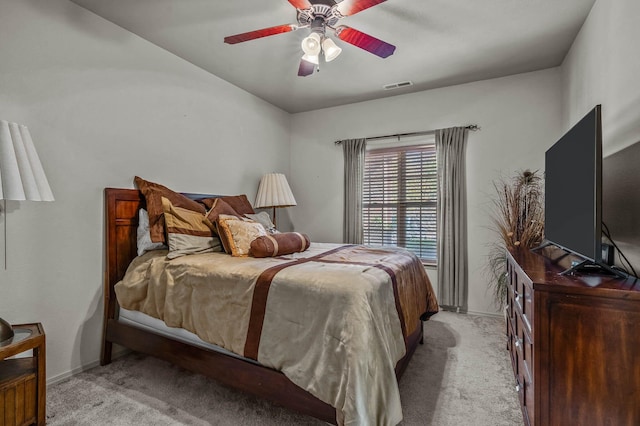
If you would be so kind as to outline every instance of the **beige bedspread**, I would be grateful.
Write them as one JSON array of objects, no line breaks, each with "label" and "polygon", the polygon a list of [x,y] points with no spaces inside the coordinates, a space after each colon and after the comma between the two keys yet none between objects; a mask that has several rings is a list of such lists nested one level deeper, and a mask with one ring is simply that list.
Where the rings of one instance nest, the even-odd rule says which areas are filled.
[{"label": "beige bedspread", "polygon": [[395,425],[403,419],[394,365],[405,355],[405,337],[413,332],[420,315],[439,310],[432,289],[423,267],[415,256],[404,250],[312,243],[308,251],[278,258],[237,258],[221,253],[184,256],[173,260],[166,260],[166,252],[150,252],[135,259],[130,266],[125,277],[115,288],[119,304],[124,308],[138,311],[163,320],[168,326],[184,328],[195,333],[202,339],[281,371],[294,383],[336,408],[340,425]]}]

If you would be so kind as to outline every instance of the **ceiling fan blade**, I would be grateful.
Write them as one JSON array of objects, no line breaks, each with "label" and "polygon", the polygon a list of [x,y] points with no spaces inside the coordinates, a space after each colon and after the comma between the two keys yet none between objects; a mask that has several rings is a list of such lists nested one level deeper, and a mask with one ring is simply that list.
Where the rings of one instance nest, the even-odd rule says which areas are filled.
[{"label": "ceiling fan blade", "polygon": [[382,58],[386,58],[394,53],[396,47],[392,45],[360,31],[346,26],[339,26],[335,31],[337,37],[346,42],[361,48]]},{"label": "ceiling fan blade", "polygon": [[315,70],[316,65],[304,59],[301,59],[298,72],[298,76],[300,76],[304,77],[312,74]]},{"label": "ceiling fan blade", "polygon": [[307,0],[287,0],[297,9],[302,9],[300,10],[308,9],[312,7],[312,4]]},{"label": "ceiling fan blade", "polygon": [[344,0],[336,6],[339,12],[344,16],[348,16],[353,15],[361,11],[377,5],[386,1],[387,0]]},{"label": "ceiling fan blade", "polygon": [[297,30],[299,26],[292,24],[286,24],[252,31],[248,32],[225,37],[224,42],[228,44],[234,44],[249,41],[255,39]]}]

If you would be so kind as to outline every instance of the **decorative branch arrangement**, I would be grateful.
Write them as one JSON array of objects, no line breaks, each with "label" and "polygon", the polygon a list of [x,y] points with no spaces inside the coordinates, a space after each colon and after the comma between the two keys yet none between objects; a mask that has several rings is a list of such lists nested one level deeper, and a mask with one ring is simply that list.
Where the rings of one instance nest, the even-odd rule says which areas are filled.
[{"label": "decorative branch arrangement", "polygon": [[490,245],[488,266],[492,277],[491,285],[493,290],[495,303],[499,306],[504,306],[507,298],[506,265],[505,251],[515,249],[519,247],[533,248],[541,244],[544,238],[544,181],[537,171],[523,170],[510,179],[501,179],[494,182],[494,186],[496,198],[493,199],[492,228],[499,236],[499,240]]}]

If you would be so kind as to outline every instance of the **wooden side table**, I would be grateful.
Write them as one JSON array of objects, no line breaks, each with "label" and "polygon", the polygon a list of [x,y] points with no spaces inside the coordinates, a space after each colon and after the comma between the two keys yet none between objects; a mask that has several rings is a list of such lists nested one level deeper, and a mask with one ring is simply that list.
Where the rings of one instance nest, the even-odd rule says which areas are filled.
[{"label": "wooden side table", "polygon": [[[13,325],[15,336],[11,339],[0,344],[0,424],[6,426],[45,425],[46,415],[46,358],[45,331],[40,323]],[[30,350],[34,353],[29,357],[6,359]]]}]

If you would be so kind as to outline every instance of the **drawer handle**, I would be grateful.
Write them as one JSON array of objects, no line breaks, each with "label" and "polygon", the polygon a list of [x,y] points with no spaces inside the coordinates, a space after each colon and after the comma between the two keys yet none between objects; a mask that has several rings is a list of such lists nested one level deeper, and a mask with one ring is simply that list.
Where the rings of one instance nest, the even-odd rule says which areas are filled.
[{"label": "drawer handle", "polygon": [[523,340],[519,338],[516,338],[515,345],[516,347],[520,347],[522,344]]},{"label": "drawer handle", "polygon": [[520,392],[521,388],[521,386],[518,382],[515,387],[516,392]]},{"label": "drawer handle", "polygon": [[522,297],[521,293],[515,290],[514,289],[515,302],[519,304]]}]

